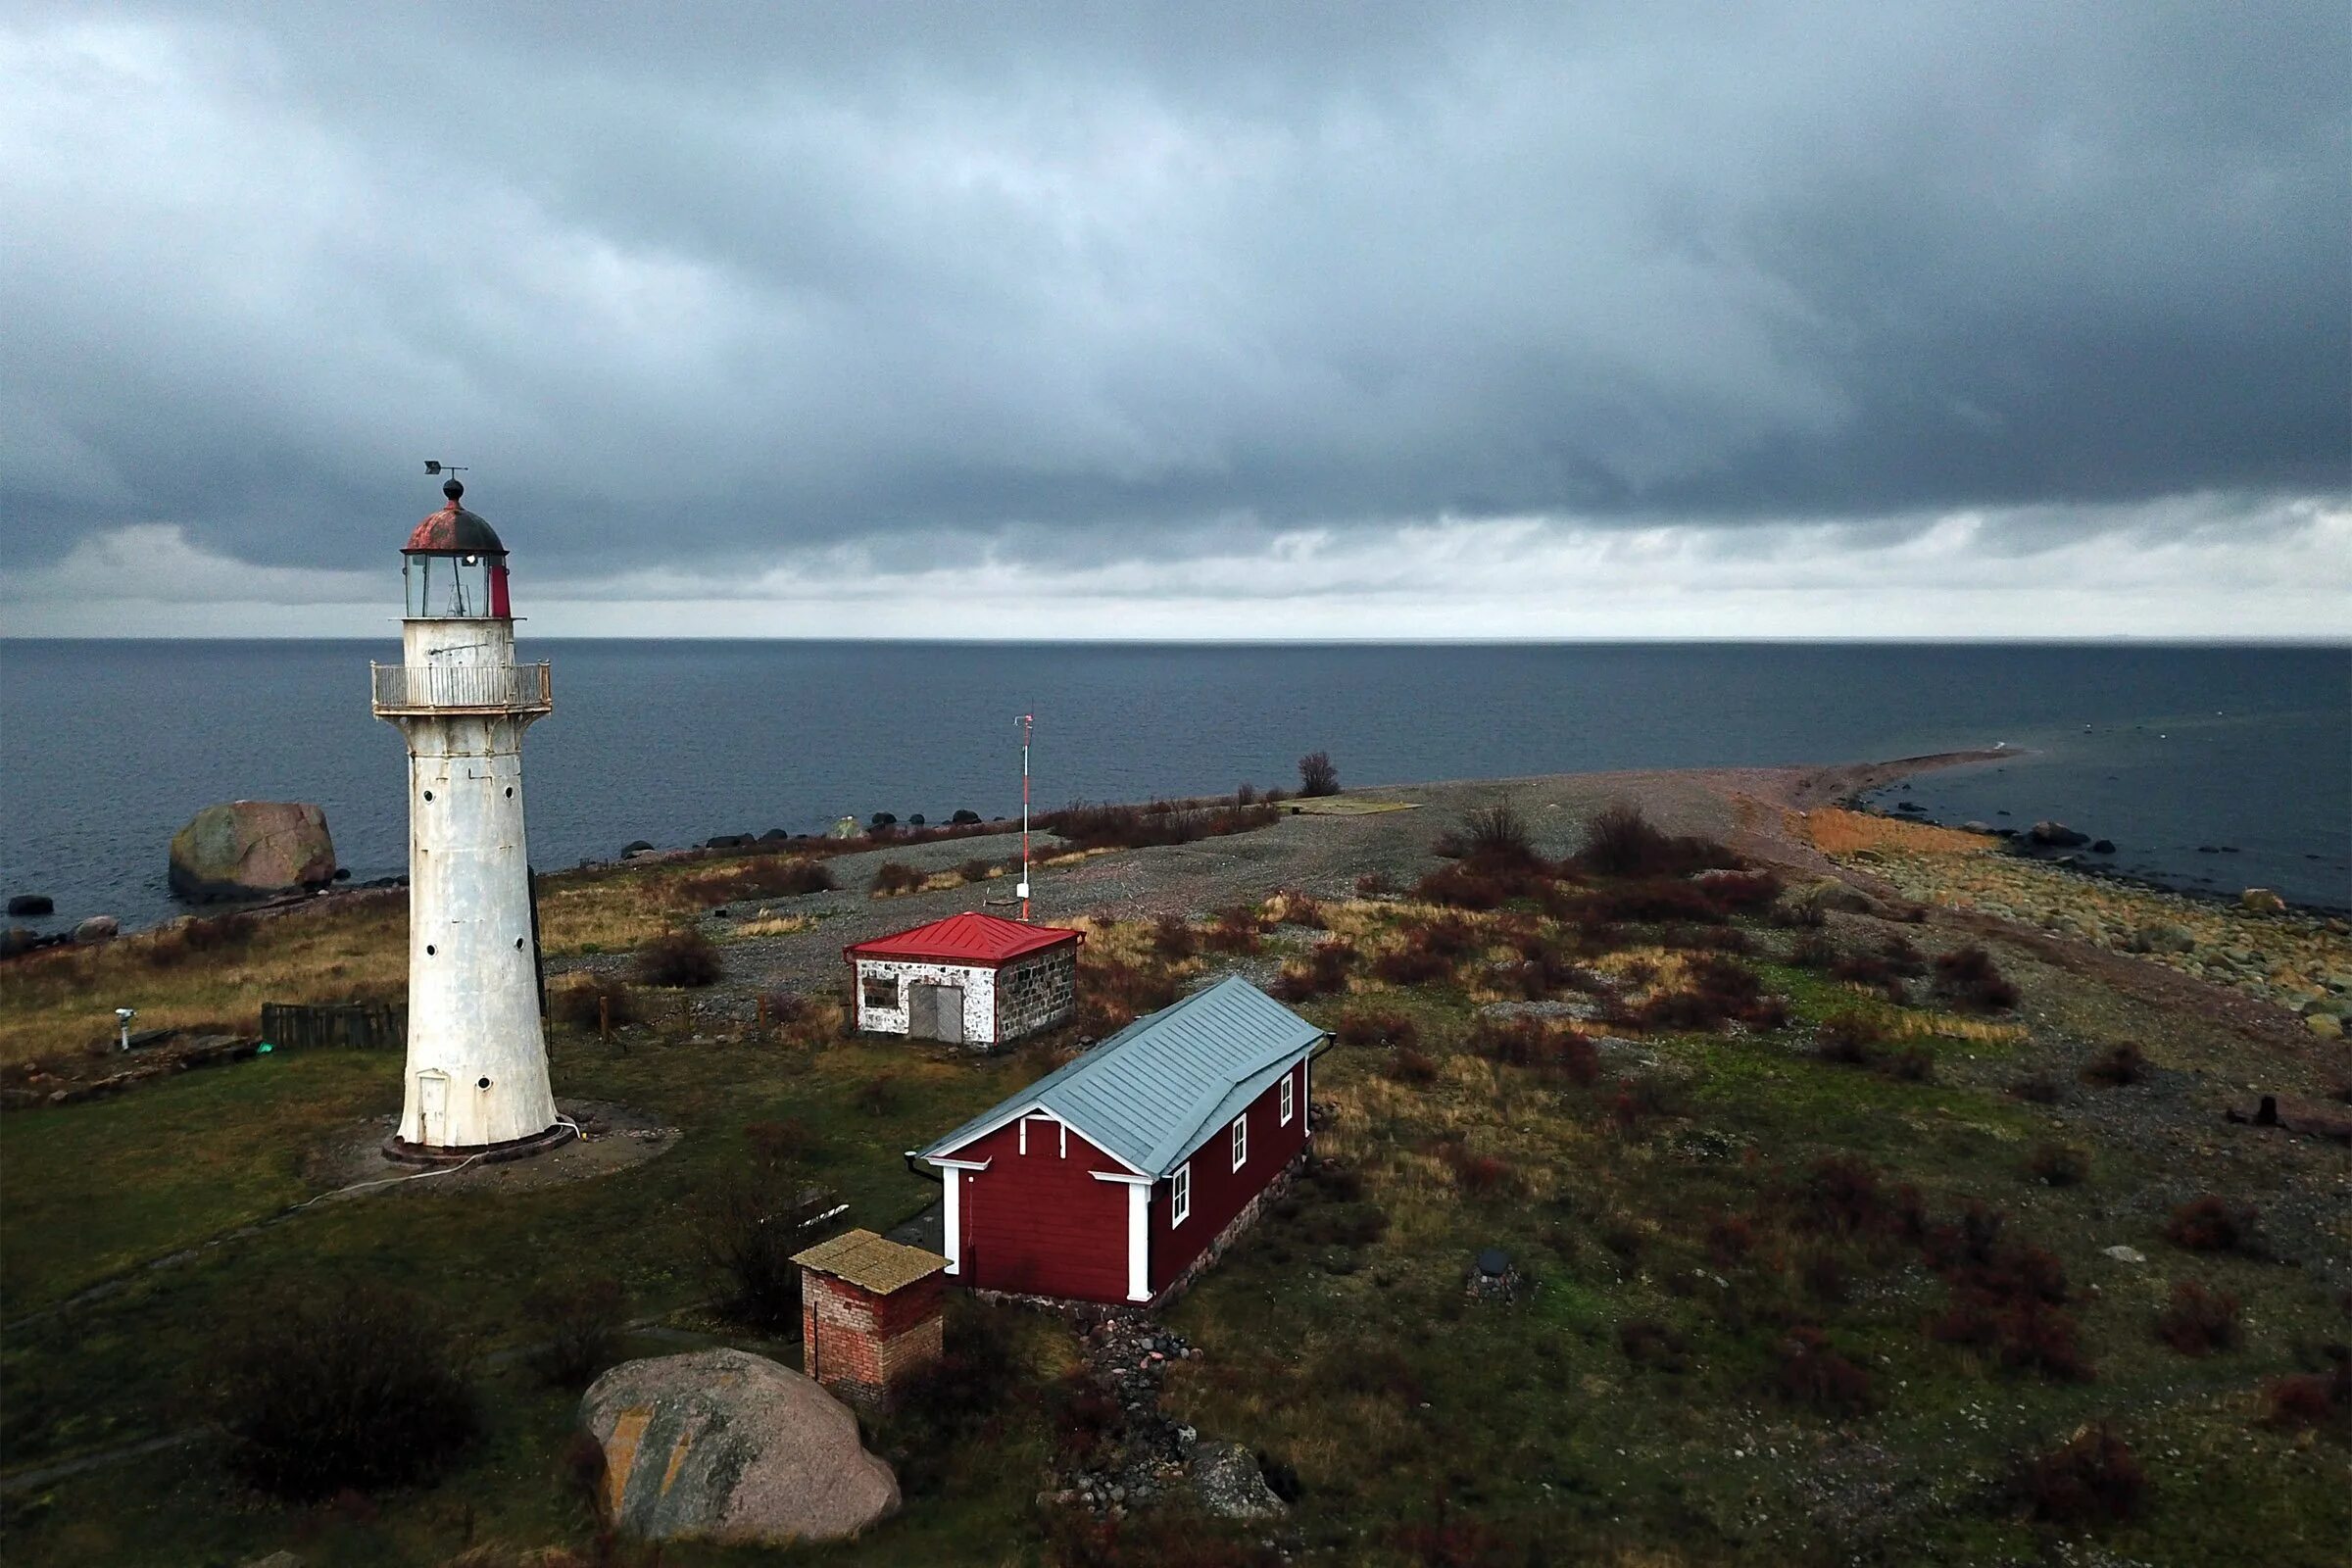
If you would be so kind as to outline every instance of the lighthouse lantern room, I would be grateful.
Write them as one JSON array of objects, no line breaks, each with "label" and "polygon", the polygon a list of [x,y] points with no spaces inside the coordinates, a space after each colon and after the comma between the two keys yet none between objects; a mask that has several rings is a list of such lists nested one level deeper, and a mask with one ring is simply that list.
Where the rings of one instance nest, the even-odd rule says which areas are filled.
[{"label": "lighthouse lantern room", "polygon": [[419,523],[403,550],[406,595],[401,664],[372,666],[373,711],[402,730],[409,754],[411,952],[406,1073],[401,1124],[385,1150],[396,1158],[430,1162],[483,1154],[527,1153],[571,1136],[552,1099],[542,1025],[523,808],[520,738],[529,724],[553,709],[549,665],[516,663],[504,546],[485,519],[462,508],[463,485],[453,477],[443,486],[448,505]]}]

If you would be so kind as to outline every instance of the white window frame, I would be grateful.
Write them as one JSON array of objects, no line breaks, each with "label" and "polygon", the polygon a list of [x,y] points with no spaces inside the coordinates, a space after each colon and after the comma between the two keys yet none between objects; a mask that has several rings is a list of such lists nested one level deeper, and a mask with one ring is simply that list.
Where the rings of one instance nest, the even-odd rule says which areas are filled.
[{"label": "white window frame", "polygon": [[1178,1167],[1171,1178],[1171,1229],[1181,1225],[1190,1216],[1190,1168],[1189,1161]]},{"label": "white window frame", "polygon": [[1280,1086],[1280,1123],[1284,1126],[1290,1125],[1295,1113],[1295,1083],[1291,1073],[1287,1067]]},{"label": "white window frame", "polygon": [[1248,1139],[1247,1110],[1230,1125],[1229,1134],[1233,1170],[1238,1171],[1245,1166],[1248,1155]]}]

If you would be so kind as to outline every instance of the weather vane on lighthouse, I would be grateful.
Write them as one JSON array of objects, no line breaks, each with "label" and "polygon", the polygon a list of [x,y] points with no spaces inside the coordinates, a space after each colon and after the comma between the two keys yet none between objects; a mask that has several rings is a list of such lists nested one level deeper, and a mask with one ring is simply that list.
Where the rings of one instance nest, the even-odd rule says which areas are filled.
[{"label": "weather vane on lighthouse", "polygon": [[394,1158],[425,1163],[534,1152],[573,1136],[553,1102],[544,1040],[521,792],[522,731],[553,709],[549,664],[515,662],[506,548],[486,521],[461,505],[465,488],[450,465],[428,460],[427,474],[447,472],[444,508],[419,522],[404,548],[403,662],[371,666],[373,712],[402,729],[409,752],[411,964],[404,1103],[398,1131],[385,1147]]}]

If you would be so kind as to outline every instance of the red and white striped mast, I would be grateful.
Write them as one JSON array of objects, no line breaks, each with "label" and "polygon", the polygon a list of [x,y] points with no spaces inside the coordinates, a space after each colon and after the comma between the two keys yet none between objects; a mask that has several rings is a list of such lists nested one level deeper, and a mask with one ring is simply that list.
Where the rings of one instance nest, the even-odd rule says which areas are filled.
[{"label": "red and white striped mast", "polygon": [[1021,901],[1021,919],[1025,924],[1031,919],[1030,901],[1030,747],[1035,715],[1026,713],[1019,718],[1022,734],[1021,756],[1022,767],[1022,872],[1017,891]]}]

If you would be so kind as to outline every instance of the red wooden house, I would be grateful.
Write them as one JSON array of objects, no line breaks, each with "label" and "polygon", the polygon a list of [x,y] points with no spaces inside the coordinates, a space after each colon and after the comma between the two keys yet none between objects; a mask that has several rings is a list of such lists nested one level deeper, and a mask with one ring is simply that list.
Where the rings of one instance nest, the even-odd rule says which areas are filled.
[{"label": "red wooden house", "polygon": [[1101,1302],[1149,1303],[1166,1299],[1254,1216],[1262,1194],[1301,1156],[1311,1135],[1307,1113],[1309,1061],[1326,1033],[1239,978],[1228,978],[1136,1023],[918,1152],[943,1174],[947,1273],[969,1288]]}]

